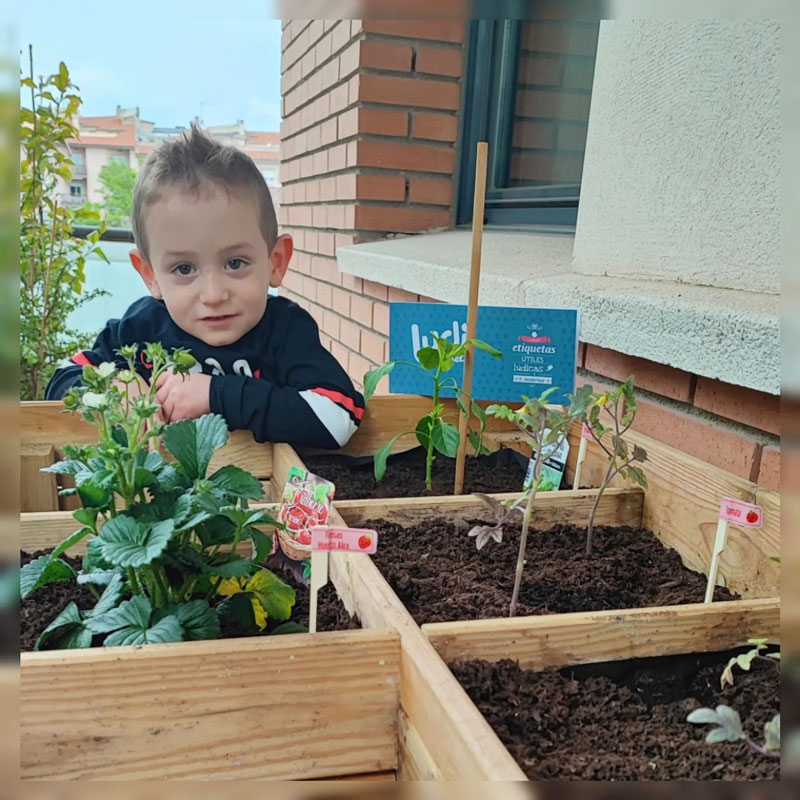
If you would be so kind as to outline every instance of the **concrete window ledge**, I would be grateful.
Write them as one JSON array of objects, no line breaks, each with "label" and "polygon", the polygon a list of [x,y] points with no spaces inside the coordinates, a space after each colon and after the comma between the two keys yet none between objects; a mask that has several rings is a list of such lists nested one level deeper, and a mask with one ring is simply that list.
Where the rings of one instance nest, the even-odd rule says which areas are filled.
[{"label": "concrete window ledge", "polygon": [[[577,307],[582,311],[580,341],[641,357],[706,377],[776,395],[780,393],[780,362],[779,296],[677,283],[590,275],[572,272],[572,236],[485,231],[483,240],[480,300],[481,304],[539,307]],[[405,237],[338,248],[337,260],[341,272],[447,302],[467,303],[471,246],[471,231],[449,231],[440,233]]]}]

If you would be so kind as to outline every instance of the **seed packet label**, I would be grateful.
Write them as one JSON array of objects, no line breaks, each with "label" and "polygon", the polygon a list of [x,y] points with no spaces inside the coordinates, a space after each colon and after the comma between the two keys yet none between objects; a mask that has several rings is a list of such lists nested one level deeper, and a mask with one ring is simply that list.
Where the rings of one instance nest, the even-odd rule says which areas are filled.
[{"label": "seed packet label", "polygon": [[[539,491],[555,491],[559,489],[566,466],[567,458],[570,447],[566,437],[559,443],[546,445],[540,474]],[[536,454],[535,449],[528,465],[522,490],[526,491],[532,482],[535,466]],[[549,429],[545,429],[545,436],[549,433]]]},{"label": "seed packet label", "polygon": [[377,534],[375,530],[343,527],[315,526],[311,528],[311,551],[341,551],[365,553],[371,555],[377,551]]},{"label": "seed packet label", "polygon": [[284,489],[277,519],[287,525],[286,536],[302,545],[311,546],[311,528],[316,525],[324,525],[327,521],[335,489],[334,484],[293,465],[290,470]]},{"label": "seed packet label", "polygon": [[582,427],[581,438],[592,441],[594,437],[592,435],[591,430],[588,424],[584,423],[583,422]]},{"label": "seed packet label", "polygon": [[763,520],[763,509],[758,505],[748,503],[737,499],[727,498],[723,498],[721,502],[719,515],[721,520],[732,523],[740,527],[762,528]]}]

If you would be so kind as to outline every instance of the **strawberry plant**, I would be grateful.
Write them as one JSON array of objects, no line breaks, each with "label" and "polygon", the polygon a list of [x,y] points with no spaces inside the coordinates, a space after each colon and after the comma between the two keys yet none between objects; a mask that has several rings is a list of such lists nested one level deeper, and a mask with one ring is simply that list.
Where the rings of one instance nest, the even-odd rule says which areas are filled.
[{"label": "strawberry plant", "polygon": [[[509,614],[512,618],[516,614],[524,566],[528,532],[535,498],[540,486],[542,464],[546,455],[559,447],[574,422],[584,418],[591,393],[591,387],[583,386],[574,394],[567,395],[571,403],[567,409],[547,404],[547,400],[558,388],[550,388],[537,398],[528,398],[523,396],[524,404],[520,409],[513,410],[504,405],[490,405],[485,413],[513,422],[530,440],[535,456],[532,480],[521,497],[504,512],[497,508],[493,508],[497,520],[495,526],[478,526],[469,532],[475,539],[479,550],[490,538],[500,542],[502,535],[502,527],[521,506],[524,501],[524,507],[519,549],[515,572],[515,578]],[[494,506],[493,498],[490,505]]]},{"label": "strawberry plant", "polygon": [[377,481],[382,479],[386,471],[387,459],[395,442],[402,436],[415,434],[419,442],[426,451],[426,487],[430,491],[432,487],[432,466],[435,459],[434,450],[448,457],[456,457],[460,442],[458,426],[444,420],[444,406],[438,401],[442,392],[448,390],[455,391],[458,405],[467,415],[472,414],[479,422],[479,431],[469,430],[469,439],[476,453],[480,455],[489,451],[482,443],[482,436],[486,423],[485,413],[477,402],[463,395],[455,378],[448,374],[454,367],[457,360],[463,359],[469,347],[474,347],[498,358],[503,357],[499,350],[478,339],[467,339],[458,345],[445,338],[432,334],[436,347],[421,347],[416,354],[417,362],[394,361],[386,363],[366,373],[364,377],[364,396],[367,403],[381,379],[392,371],[396,365],[401,364],[420,369],[432,378],[433,385],[432,410],[419,420],[414,431],[405,431],[395,436],[376,452],[374,459],[374,474]]},{"label": "strawberry plant", "polygon": [[[585,554],[588,558],[592,552],[594,521],[601,497],[613,478],[618,474],[646,488],[647,482],[644,472],[637,464],[647,460],[647,452],[641,447],[635,444],[631,449],[622,437],[633,424],[637,408],[633,390],[634,376],[630,376],[625,383],[608,392],[592,395],[587,416],[587,425],[594,439],[608,456],[608,464],[590,512],[587,529]],[[607,426],[600,421],[601,411],[611,418],[611,425]],[[610,440],[604,442],[603,438],[606,433],[611,433]]]},{"label": "strawberry plant", "polygon": [[[20,592],[22,597],[51,582],[75,580],[93,593],[98,600],[93,609],[79,609],[73,601],[50,623],[37,642],[36,648],[90,647],[94,636],[101,633],[105,645],[132,644],[218,637],[220,615],[230,614],[240,626],[263,629],[268,617],[280,622],[289,619],[294,602],[294,590],[260,565],[272,550],[272,537],[256,526],[284,527],[263,510],[248,508],[248,501],[263,498],[261,482],[237,466],[226,465],[208,475],[211,457],[229,438],[224,418],[211,414],[165,426],[157,422],[156,379],[167,370],[185,375],[195,362],[186,350],[176,350],[169,356],[159,344],[149,344],[144,352],[152,368],[152,380],[141,394],[135,387],[136,345],[119,350],[127,369],[111,363],[83,367],[83,382],[64,397],[65,410],[80,414],[99,429],[98,444],[65,447],[66,458],[43,471],[75,476],[75,488],[61,491],[78,495],[83,506],[72,513],[80,527],[48,554],[26,564],[20,572]],[[88,536],[86,554],[78,574],[59,556]],[[245,540],[251,542],[251,558],[238,552]],[[159,440],[175,460],[167,460],[155,446]]]}]

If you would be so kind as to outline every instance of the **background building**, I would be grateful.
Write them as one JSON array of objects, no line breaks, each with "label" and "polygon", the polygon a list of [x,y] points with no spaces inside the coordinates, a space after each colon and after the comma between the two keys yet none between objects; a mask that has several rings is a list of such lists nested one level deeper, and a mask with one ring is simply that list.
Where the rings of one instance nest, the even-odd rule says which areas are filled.
[{"label": "background building", "polygon": [[[122,108],[118,106],[115,115],[106,117],[78,117],[79,137],[69,141],[74,166],[72,180],[68,183],[60,180],[56,190],[59,201],[73,205],[81,205],[87,202],[101,203],[103,199],[99,173],[103,167],[116,161],[123,163],[137,171],[148,155],[166,138],[176,136],[187,130],[187,126],[169,127],[158,127],[153,123],[140,118],[138,108]],[[206,130],[218,140],[241,149],[253,159],[266,180],[276,207],[280,206],[279,157],[279,133],[246,130],[243,121],[237,120],[233,125],[208,126]]]},{"label": "background building", "polygon": [[484,137],[491,143],[483,255],[481,303],[582,308],[579,380],[601,385],[635,374],[639,399],[637,430],[741,476],[775,489],[779,483],[780,24],[772,21],[681,21],[619,20],[588,22],[541,20],[285,20],[282,45],[281,224],[294,237],[297,254],[285,281],[286,293],[316,317],[325,344],[356,379],[388,357],[389,301],[467,301],[475,142]]}]

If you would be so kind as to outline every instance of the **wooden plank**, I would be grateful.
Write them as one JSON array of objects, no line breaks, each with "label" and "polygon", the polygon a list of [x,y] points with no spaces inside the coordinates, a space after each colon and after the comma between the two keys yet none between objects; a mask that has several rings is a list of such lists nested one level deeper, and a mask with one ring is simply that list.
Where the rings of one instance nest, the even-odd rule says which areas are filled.
[{"label": "wooden plank", "polygon": [[398,635],[390,632],[349,631],[236,640],[236,647],[223,640],[62,652],[24,653],[21,658],[21,761],[23,778],[140,780],[147,779],[296,779],[396,770],[396,726],[400,672]]},{"label": "wooden plank", "polygon": [[518,660],[523,668],[532,669],[651,656],[722,650],[745,644],[750,637],[767,637],[774,642],[780,641],[780,598],[770,598],[706,604],[702,603],[663,607],[547,615],[543,616],[425,624],[422,629],[445,661],[476,659],[494,661],[506,658]]},{"label": "wooden plank", "polygon": [[[61,401],[29,401],[20,403],[20,440],[23,444],[51,444],[60,452],[66,444],[87,444],[97,442],[97,429],[81,417],[64,411]],[[213,456],[210,469],[213,470],[224,464],[235,464],[264,480],[272,476],[272,445],[268,443],[256,443],[250,431],[231,431],[228,443]]]},{"label": "wooden plank", "polygon": [[355,775],[347,775],[337,776],[333,778],[319,778],[309,779],[315,782],[324,781],[368,781],[393,782],[397,782],[397,773],[394,771],[383,771],[385,772],[363,773]]},{"label": "wooden plank", "polygon": [[[80,527],[69,510],[55,512],[38,512],[24,513],[20,515],[20,545],[24,550],[31,552],[35,550],[55,547],[67,536]],[[85,553],[87,540],[83,539],[66,552],[70,555],[81,555]],[[254,503],[249,507],[253,509],[264,509],[276,514],[279,506],[273,502],[269,503]],[[221,550],[225,550],[225,546],[221,546]]]},{"label": "wooden plank", "polygon": [[[757,502],[764,507],[764,524],[761,529],[742,529],[730,525],[726,549],[720,558],[720,572],[729,588],[747,598],[775,596],[780,574],[780,565],[769,559],[780,554],[780,496],[743,479],[641,434],[627,433],[629,444],[638,444],[646,449],[649,460],[643,465],[648,480],[643,509],[643,525],[654,532],[664,543],[678,551],[685,566],[707,574],[716,531],[720,501],[723,496],[739,497],[740,492],[757,490]],[[582,481],[595,486],[601,482],[606,457],[597,443],[590,442],[584,464]],[[576,426],[570,434],[571,450],[566,474],[571,481],[574,472],[574,455],[577,451],[580,428]],[[626,482],[619,480],[612,485],[623,486]]]},{"label": "wooden plank", "polygon": [[442,780],[442,774],[415,727],[409,723],[407,716],[401,709],[399,731],[399,757],[398,779],[404,781],[417,781]]},{"label": "wooden plank", "polygon": [[[437,496],[433,497],[335,501],[336,509],[350,526],[357,527],[370,519],[383,519],[408,527],[434,515],[457,516],[465,518],[480,517],[486,513],[486,505],[474,495],[457,496]],[[537,494],[531,524],[537,528],[546,528],[559,523],[567,523],[585,526],[596,495],[596,490],[565,490],[554,492],[544,492]],[[636,487],[606,490],[600,501],[596,517],[597,524],[608,525],[641,525],[644,493]],[[499,500],[513,500],[519,498],[519,493],[502,493],[492,495]]]},{"label": "wooden plank", "polygon": [[42,468],[51,466],[56,460],[55,449],[52,444],[42,443],[25,443],[21,444],[20,493],[20,509],[25,512],[42,511],[57,511],[59,507],[57,476],[53,474],[40,472]]},{"label": "wooden plank", "polygon": [[[408,431],[414,431],[420,418],[431,411],[432,403],[431,398],[414,395],[378,395],[372,397],[368,404],[358,430],[345,447],[338,450],[325,450],[314,448],[303,449],[303,453],[339,453],[355,456],[373,455],[380,447],[396,435]],[[487,417],[487,432],[517,430],[509,421],[491,417]],[[457,425],[458,411],[454,398],[445,398],[439,401],[444,405],[447,420]],[[394,445],[391,452],[400,452],[419,446],[415,436],[411,435],[402,437]],[[480,401],[480,405],[485,408],[494,401]]]}]

